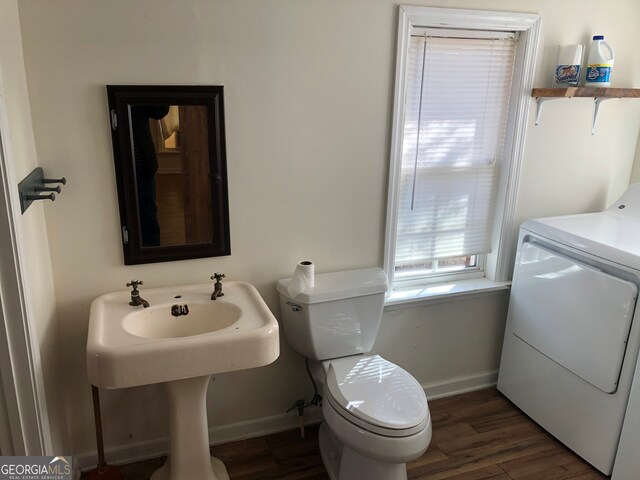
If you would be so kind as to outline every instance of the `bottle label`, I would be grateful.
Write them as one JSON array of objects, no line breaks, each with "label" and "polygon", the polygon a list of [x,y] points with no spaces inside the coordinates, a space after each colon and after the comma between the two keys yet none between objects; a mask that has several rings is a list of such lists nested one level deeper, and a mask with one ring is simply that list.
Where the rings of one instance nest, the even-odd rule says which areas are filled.
[{"label": "bottle label", "polygon": [[555,81],[557,84],[576,85],[578,84],[580,65],[558,65],[556,69],[555,76]]},{"label": "bottle label", "polygon": [[611,65],[609,64],[589,64],[587,70],[586,77],[586,81],[592,83],[605,83],[610,81]]}]

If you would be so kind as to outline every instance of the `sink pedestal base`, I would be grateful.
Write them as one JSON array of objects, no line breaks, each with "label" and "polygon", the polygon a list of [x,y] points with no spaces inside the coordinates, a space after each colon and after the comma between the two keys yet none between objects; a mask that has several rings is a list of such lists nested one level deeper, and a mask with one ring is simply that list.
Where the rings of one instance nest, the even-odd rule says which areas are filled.
[{"label": "sink pedestal base", "polygon": [[167,382],[163,384],[168,396],[170,412],[170,425],[171,435],[169,456],[164,465],[153,473],[150,480],[229,480],[229,476],[223,463],[219,459],[210,457],[206,400],[206,395],[211,375]]}]

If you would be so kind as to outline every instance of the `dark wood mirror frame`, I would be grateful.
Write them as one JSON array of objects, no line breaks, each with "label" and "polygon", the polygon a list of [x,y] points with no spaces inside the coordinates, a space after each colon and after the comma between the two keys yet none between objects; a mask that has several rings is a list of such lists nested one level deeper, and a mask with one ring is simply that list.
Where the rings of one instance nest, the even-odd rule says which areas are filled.
[{"label": "dark wood mirror frame", "polygon": [[[107,89],[112,131],[112,138],[121,225],[121,238],[123,243],[124,261],[126,265],[149,263],[208,257],[230,255],[230,239],[224,115],[223,86],[124,86],[108,85]],[[134,146],[131,116],[131,106],[148,106],[165,105],[206,106],[207,139],[209,162],[210,205],[212,234],[209,241],[193,243],[157,246],[143,246],[140,215],[138,203]]]}]

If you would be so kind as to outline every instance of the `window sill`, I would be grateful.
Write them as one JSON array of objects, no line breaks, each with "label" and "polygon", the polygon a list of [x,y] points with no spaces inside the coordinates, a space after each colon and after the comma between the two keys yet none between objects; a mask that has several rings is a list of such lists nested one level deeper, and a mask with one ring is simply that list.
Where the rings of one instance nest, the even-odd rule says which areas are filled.
[{"label": "window sill", "polygon": [[475,278],[438,284],[433,284],[421,286],[411,286],[395,289],[389,294],[385,300],[385,311],[407,308],[417,307],[430,304],[448,302],[470,297],[471,296],[480,296],[494,294],[510,289],[511,282],[496,282],[483,278]]}]

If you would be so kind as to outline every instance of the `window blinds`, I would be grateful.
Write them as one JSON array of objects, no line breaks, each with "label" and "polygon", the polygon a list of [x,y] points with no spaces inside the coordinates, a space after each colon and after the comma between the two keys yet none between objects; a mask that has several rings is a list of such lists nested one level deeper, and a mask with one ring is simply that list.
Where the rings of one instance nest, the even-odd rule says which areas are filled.
[{"label": "window blinds", "polygon": [[511,84],[516,52],[515,34],[502,32],[471,32],[430,29],[422,36],[411,36],[408,59],[403,146],[399,192],[399,201],[395,261],[396,268],[447,258],[486,253],[490,251],[493,214],[503,154]]}]

